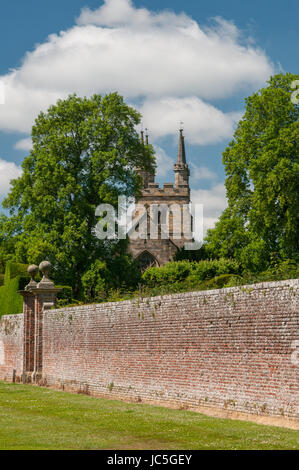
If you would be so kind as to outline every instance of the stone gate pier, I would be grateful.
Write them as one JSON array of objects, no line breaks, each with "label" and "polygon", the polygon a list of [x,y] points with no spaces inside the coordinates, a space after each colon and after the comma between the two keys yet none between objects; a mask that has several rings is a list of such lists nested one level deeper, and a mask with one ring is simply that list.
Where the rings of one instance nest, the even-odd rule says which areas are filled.
[{"label": "stone gate pier", "polygon": [[[43,261],[39,267],[33,265],[29,266],[28,271],[31,276],[31,280],[24,290],[18,293],[23,296],[23,360],[22,383],[38,383],[42,380],[43,364],[43,317],[45,311],[55,307],[57,295],[60,289],[55,288],[54,284],[49,278],[49,272],[52,265],[47,261]],[[39,268],[44,277],[38,284],[34,279],[38,272]]]}]

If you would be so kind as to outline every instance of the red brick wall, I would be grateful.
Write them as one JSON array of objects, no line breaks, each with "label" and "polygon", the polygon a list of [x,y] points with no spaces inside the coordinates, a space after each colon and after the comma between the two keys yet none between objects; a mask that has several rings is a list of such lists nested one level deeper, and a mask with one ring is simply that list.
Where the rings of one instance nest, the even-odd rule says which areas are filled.
[{"label": "red brick wall", "polygon": [[[299,360],[293,347],[299,344],[299,279],[244,287],[173,295],[140,300],[85,306],[44,312],[42,356],[43,382],[56,387],[116,398],[194,407],[221,407],[228,410],[295,417],[299,417]],[[0,322],[0,379],[11,381],[15,370],[17,380],[21,380],[23,368],[23,315],[3,316]]]},{"label": "red brick wall", "polygon": [[232,410],[275,415],[298,416],[299,369],[294,358],[294,341],[299,340],[298,307],[298,294],[299,280],[292,280],[226,289],[173,295],[140,300],[77,307],[45,312],[43,334],[43,376],[46,382],[57,387],[116,398],[133,399],[139,401],[173,404],[179,406],[218,406]]},{"label": "red brick wall", "polygon": [[23,369],[23,314],[17,315],[7,315],[0,318],[0,380],[12,381],[13,377],[13,371],[16,370],[16,380],[20,382]]}]

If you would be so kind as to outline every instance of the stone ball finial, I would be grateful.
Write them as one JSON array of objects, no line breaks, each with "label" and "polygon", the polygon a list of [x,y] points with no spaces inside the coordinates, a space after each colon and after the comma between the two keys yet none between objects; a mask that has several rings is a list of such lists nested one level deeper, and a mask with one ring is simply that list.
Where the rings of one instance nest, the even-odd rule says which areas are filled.
[{"label": "stone ball finial", "polygon": [[27,270],[27,271],[31,277],[32,279],[33,280],[36,275],[37,275],[39,267],[35,265],[30,265]]},{"label": "stone ball finial", "polygon": [[48,275],[50,271],[51,267],[51,263],[48,261],[44,261],[40,263],[39,268],[43,275]]},{"label": "stone ball finial", "polygon": [[31,279],[29,283],[25,288],[25,290],[30,290],[37,287],[37,283],[34,279],[38,272],[38,267],[35,265],[30,265],[27,270],[31,278]]},{"label": "stone ball finial", "polygon": [[43,277],[39,284],[38,283],[38,288],[50,288],[54,287],[54,283],[49,279],[49,274],[51,267],[51,263],[48,261],[44,261],[40,263],[39,268],[43,275]]}]

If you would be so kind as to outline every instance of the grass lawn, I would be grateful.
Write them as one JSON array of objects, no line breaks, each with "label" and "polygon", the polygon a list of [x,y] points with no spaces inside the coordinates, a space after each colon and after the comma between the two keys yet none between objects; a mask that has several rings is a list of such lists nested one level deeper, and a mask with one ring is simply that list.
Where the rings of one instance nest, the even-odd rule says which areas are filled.
[{"label": "grass lawn", "polygon": [[212,418],[193,412],[170,409],[142,404],[133,404],[56,391],[50,389],[0,382],[0,449],[162,449],[299,449],[299,431],[234,420]]}]

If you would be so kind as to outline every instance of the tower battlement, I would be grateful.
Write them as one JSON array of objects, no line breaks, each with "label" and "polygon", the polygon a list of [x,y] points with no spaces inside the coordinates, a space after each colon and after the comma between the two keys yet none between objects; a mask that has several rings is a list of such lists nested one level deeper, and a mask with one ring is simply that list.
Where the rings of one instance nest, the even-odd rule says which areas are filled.
[{"label": "tower battlement", "polygon": [[139,203],[143,198],[150,197],[168,197],[166,198],[173,197],[183,196],[189,199],[190,195],[190,191],[189,186],[183,185],[178,186],[180,187],[175,187],[173,183],[164,183],[162,188],[158,183],[151,183],[145,188],[143,188],[141,198],[139,199]]}]

